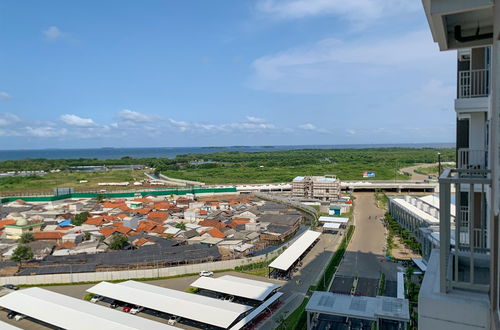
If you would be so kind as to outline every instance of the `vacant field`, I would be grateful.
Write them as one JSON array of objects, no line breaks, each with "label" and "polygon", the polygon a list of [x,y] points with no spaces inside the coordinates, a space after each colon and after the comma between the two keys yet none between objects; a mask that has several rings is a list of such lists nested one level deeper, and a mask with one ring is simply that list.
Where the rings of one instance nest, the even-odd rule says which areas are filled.
[{"label": "vacant field", "polygon": [[[138,170],[113,170],[115,171],[97,172],[69,172],[49,173],[44,176],[14,177],[0,178],[0,190],[2,193],[12,191],[33,191],[46,190],[58,187],[73,187],[77,189],[84,189],[97,188],[99,182],[122,182],[139,181],[145,179],[144,171]],[[82,180],[87,180],[87,183],[78,183]],[[101,188],[106,189],[106,187]]]}]

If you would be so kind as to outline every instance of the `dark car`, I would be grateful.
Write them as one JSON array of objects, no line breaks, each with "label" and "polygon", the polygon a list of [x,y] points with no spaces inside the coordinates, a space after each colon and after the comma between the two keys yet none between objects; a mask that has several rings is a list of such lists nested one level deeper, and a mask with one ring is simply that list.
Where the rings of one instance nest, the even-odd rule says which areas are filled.
[{"label": "dark car", "polygon": [[3,287],[11,290],[18,290],[19,288],[18,286],[11,284],[7,284],[3,285]]},{"label": "dark car", "polygon": [[124,305],[124,303],[120,301],[116,300],[115,300],[111,302],[110,307],[112,308],[116,308]]},{"label": "dark car", "polygon": [[12,311],[11,311],[7,314],[7,318],[9,319],[13,319],[17,314],[16,312]]}]

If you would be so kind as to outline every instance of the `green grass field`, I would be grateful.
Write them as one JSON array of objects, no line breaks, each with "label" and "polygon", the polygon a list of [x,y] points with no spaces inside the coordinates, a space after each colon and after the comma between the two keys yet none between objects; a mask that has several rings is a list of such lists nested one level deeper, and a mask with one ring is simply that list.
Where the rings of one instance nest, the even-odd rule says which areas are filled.
[{"label": "green grass field", "polygon": [[[145,178],[143,171],[139,170],[113,170],[115,171],[97,172],[90,172],[86,173],[80,172],[69,172],[49,173],[44,176],[14,177],[0,178],[0,192],[19,191],[30,191],[45,190],[60,187],[72,187],[76,189],[86,189],[97,188],[99,182],[120,182],[142,180]],[[80,180],[87,180],[87,183],[79,183]]]}]

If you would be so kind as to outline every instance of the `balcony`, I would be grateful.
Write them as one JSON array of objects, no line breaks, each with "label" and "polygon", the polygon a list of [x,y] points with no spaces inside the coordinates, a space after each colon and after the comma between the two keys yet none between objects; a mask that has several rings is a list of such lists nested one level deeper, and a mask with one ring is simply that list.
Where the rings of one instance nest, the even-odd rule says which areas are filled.
[{"label": "balcony", "polygon": [[[490,171],[485,169],[468,168],[464,169],[445,169],[439,178],[440,190],[440,265],[442,270],[440,274],[440,290],[444,293],[456,289],[480,292],[489,292],[489,277],[490,249],[488,221],[489,208],[487,198],[491,182]],[[452,223],[451,211],[452,187],[454,188],[456,213],[455,224]]]},{"label": "balcony", "polygon": [[459,169],[466,170],[482,170],[486,169],[487,165],[487,160],[488,156],[487,151],[478,149],[462,148],[458,148],[458,160],[457,165]]},{"label": "balcony", "polygon": [[489,94],[490,76],[489,69],[479,69],[477,70],[459,71],[458,84],[458,98],[464,98],[487,97]]}]

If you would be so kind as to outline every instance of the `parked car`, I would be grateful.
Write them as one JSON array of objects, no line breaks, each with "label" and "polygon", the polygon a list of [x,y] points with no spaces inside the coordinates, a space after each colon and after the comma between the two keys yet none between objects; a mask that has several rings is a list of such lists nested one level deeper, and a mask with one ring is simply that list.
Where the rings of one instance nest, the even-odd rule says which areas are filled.
[{"label": "parked car", "polygon": [[90,300],[91,303],[95,303],[99,301],[102,301],[103,299],[103,297],[99,295],[94,295],[96,296],[93,296]]},{"label": "parked car", "polygon": [[140,312],[144,309],[144,307],[136,305],[136,306],[133,307],[130,311],[130,313],[135,315],[136,314]]},{"label": "parked car", "polygon": [[15,320],[18,321],[19,321],[25,318],[27,316],[23,314],[16,314],[14,317]]},{"label": "parked car", "polygon": [[7,318],[9,319],[13,319],[17,314],[15,311],[11,311],[7,314]]},{"label": "parked car", "polygon": [[224,300],[225,301],[232,302],[234,300],[234,296],[230,295],[229,295],[225,297]]},{"label": "parked car", "polygon": [[3,287],[11,290],[18,290],[19,288],[18,286],[11,284],[7,284],[3,285]]},{"label": "parked car", "polygon": [[110,307],[114,309],[118,307],[123,306],[124,304],[123,302],[116,300],[115,300],[111,302]]},{"label": "parked car", "polygon": [[215,274],[211,271],[202,271],[199,273],[200,277],[210,277],[214,275]]},{"label": "parked car", "polygon": [[123,306],[122,311],[127,312],[127,313],[130,312],[133,307],[132,305],[128,304],[127,304]]},{"label": "parked car", "polygon": [[173,315],[172,315],[167,322],[168,325],[174,325],[178,322],[180,321],[181,317]]}]

